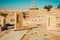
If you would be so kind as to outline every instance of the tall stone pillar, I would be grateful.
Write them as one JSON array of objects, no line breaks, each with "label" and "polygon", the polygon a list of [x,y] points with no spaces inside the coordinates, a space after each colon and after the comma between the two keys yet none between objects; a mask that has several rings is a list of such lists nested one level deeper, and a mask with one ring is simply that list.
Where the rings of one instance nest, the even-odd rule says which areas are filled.
[{"label": "tall stone pillar", "polygon": [[47,20],[47,29],[50,30],[54,30],[55,28],[55,16],[49,16]]},{"label": "tall stone pillar", "polygon": [[16,15],[16,29],[21,29],[22,27],[23,15],[22,16],[23,13],[22,12],[18,12]]}]

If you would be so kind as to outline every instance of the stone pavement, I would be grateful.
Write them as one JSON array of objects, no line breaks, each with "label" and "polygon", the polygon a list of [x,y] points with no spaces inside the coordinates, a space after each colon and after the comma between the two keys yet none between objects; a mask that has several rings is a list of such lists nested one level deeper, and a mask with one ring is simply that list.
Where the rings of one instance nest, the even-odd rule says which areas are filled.
[{"label": "stone pavement", "polygon": [[23,40],[60,40],[60,31],[55,31],[57,32],[53,31],[52,31],[40,28],[35,28],[33,29],[32,29],[27,33],[26,34],[22,39]]},{"label": "stone pavement", "polygon": [[23,40],[44,40],[43,30],[38,28],[34,28],[32,29],[27,33],[26,34],[22,39]]},{"label": "stone pavement", "polygon": [[0,34],[0,38],[9,33],[13,31],[11,30],[4,30],[6,31],[1,31]]},{"label": "stone pavement", "polygon": [[41,28],[32,28],[34,29],[23,30],[13,31],[8,34],[7,34],[1,38],[0,39],[1,40],[60,40],[60,31],[56,31],[52,30],[51,32],[51,30],[47,30],[44,28],[45,29]]},{"label": "stone pavement", "polygon": [[1,40],[20,40],[21,38],[28,30],[25,30],[21,31],[13,31],[8,34],[7,34],[1,38],[0,39]]}]

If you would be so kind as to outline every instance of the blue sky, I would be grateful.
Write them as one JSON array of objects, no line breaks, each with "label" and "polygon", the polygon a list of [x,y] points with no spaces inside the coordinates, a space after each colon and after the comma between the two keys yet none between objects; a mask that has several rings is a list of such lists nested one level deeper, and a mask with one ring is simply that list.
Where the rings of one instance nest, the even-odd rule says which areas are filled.
[{"label": "blue sky", "polygon": [[[25,9],[33,7],[32,6],[32,1],[34,0],[0,0],[0,10],[1,8],[4,9]],[[46,5],[53,5],[53,7],[56,7],[59,3],[60,5],[60,0],[36,0],[36,6],[40,9],[41,9]]]}]

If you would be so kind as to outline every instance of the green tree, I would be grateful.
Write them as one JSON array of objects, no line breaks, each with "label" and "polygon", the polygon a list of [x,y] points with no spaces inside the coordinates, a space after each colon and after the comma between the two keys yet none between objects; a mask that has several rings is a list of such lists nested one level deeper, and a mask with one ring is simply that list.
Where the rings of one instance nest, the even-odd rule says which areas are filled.
[{"label": "green tree", "polygon": [[44,9],[47,9],[47,6],[44,6]]},{"label": "green tree", "polygon": [[44,9],[47,9],[49,12],[52,7],[52,5],[47,5],[49,6],[44,6]]},{"label": "green tree", "polygon": [[48,5],[48,10],[49,12],[52,7],[52,5]]},{"label": "green tree", "polygon": [[60,4],[56,7],[60,9]]}]

